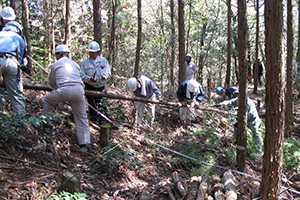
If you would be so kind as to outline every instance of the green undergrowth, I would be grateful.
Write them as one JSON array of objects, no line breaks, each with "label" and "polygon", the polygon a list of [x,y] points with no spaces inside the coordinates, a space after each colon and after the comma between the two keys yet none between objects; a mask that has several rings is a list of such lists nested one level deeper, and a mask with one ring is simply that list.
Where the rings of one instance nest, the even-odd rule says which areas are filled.
[{"label": "green undergrowth", "polygon": [[284,161],[284,167],[297,172],[298,173],[300,173],[300,142],[295,139],[295,138],[292,137],[287,139],[284,142],[284,153],[283,157]]}]

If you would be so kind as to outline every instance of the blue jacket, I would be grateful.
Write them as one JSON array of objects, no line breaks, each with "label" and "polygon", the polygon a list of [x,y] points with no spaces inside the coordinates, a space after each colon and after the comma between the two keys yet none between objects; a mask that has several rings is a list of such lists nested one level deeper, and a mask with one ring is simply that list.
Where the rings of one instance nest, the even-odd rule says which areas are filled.
[{"label": "blue jacket", "polygon": [[[179,87],[177,91],[177,95],[179,102],[185,101],[183,100],[188,98],[186,98],[187,87],[187,84],[189,80],[185,80],[187,81],[182,82]],[[196,95],[196,100],[200,102],[202,102],[203,99],[205,94],[200,84],[199,85],[199,91],[201,91],[197,94],[191,93],[191,99],[193,99]]]},{"label": "blue jacket", "polygon": [[16,48],[18,48],[19,59],[18,59],[20,63],[22,62],[26,46],[25,47],[25,43],[22,37],[18,34],[12,31],[1,31],[0,34],[0,55],[2,55],[9,54],[14,56],[17,57]]},{"label": "blue jacket", "polygon": [[237,97],[236,94],[233,93],[239,89],[236,87],[227,87],[229,88],[225,88],[226,94],[227,97],[228,95],[229,99],[236,98]]},{"label": "blue jacket", "polygon": [[[136,97],[140,97],[149,99],[155,92],[157,99],[161,98],[161,94],[160,91],[154,83],[154,82],[149,79],[149,78],[145,76],[141,76],[141,78],[137,79],[141,84],[141,88],[139,88],[134,91],[133,92]],[[144,90],[146,91],[142,91],[142,88],[146,89]],[[142,92],[145,92],[143,95]]]}]

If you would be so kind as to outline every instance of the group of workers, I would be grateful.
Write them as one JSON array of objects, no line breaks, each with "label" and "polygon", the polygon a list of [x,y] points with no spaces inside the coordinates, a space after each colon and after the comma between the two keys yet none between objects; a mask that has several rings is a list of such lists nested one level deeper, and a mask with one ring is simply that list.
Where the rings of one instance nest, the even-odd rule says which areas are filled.
[{"label": "group of workers", "polygon": [[[191,55],[187,53],[186,58],[186,80],[180,84],[176,93],[180,103],[179,114],[181,120],[185,122],[188,121],[195,121],[196,116],[193,109],[201,104],[205,94],[203,90],[201,85],[194,79],[196,68],[195,64],[191,60]],[[133,78],[128,79],[127,83],[129,88],[131,89],[136,97],[140,97],[152,100],[158,99],[159,101],[163,101],[161,93],[155,84],[146,76],[142,75],[139,79]],[[247,124],[248,128],[252,131],[256,144],[256,149],[259,154],[262,154],[261,138],[259,130],[260,124],[260,119],[254,102],[253,102],[248,95],[247,100],[248,109]],[[238,99],[239,91],[237,87],[231,87],[225,88],[219,87],[216,89],[216,93],[221,96],[228,99],[218,104],[211,105],[214,107],[218,107],[227,105],[229,106],[238,107]],[[137,102],[138,118],[138,125],[141,126],[143,116],[145,103]],[[151,118],[151,125],[154,121],[155,111],[155,105],[147,102],[147,108],[150,114]],[[234,125],[234,140],[237,136],[237,122]]]},{"label": "group of workers", "polygon": [[[49,84],[53,89],[44,99],[42,115],[49,116],[54,109],[54,106],[61,102],[68,102],[71,107],[74,114],[78,143],[81,149],[85,151],[89,151],[91,142],[89,128],[89,120],[93,121],[104,120],[98,112],[99,108],[102,113],[106,114],[106,107],[99,97],[90,96],[86,96],[89,106],[89,119],[87,114],[84,89],[102,92],[106,91],[105,86],[111,75],[111,70],[108,61],[104,58],[100,56],[100,45],[96,42],[91,42],[87,49],[89,56],[81,62],[81,67],[69,58],[70,52],[69,47],[63,44],[57,46],[55,50],[55,55],[56,61],[51,66],[51,70],[49,78]],[[20,73],[20,69],[30,74],[26,65],[27,62],[26,57],[26,40],[22,33],[22,27],[15,20],[16,16],[14,10],[8,6],[2,9],[1,15],[4,25],[0,33],[0,78],[3,78],[3,82],[10,98],[12,107],[14,113],[23,116],[26,114],[25,105],[25,99],[23,93],[22,77]],[[177,92],[178,99],[181,104],[179,114],[182,121],[192,121],[196,118],[190,110],[200,105],[205,95],[201,85],[194,78],[196,71],[196,65],[191,61],[192,55],[186,54],[186,80],[179,85]],[[152,80],[143,75],[139,78],[130,78],[127,82],[128,86],[136,97],[147,98],[145,99],[164,101],[160,91]],[[260,144],[260,136],[258,131],[259,123],[259,118],[253,101],[248,97],[248,126],[254,134],[255,140]],[[217,88],[217,94],[224,96],[228,96],[230,100],[214,105],[216,107],[223,105],[238,105],[238,90],[230,88]],[[150,103],[137,102],[138,118],[138,124],[140,127],[143,122],[143,115],[145,104],[151,116],[151,124],[153,124],[155,115],[155,105]],[[49,119],[45,127],[51,127],[51,123]],[[257,149],[261,152],[261,146]]]}]

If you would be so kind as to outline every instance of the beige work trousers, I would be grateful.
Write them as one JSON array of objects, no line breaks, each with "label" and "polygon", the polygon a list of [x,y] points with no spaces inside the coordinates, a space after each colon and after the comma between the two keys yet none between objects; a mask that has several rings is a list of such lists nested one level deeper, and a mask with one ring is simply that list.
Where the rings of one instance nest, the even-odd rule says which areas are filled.
[{"label": "beige work trousers", "polygon": [[55,90],[54,90],[44,98],[43,112],[41,113],[45,116],[48,112],[53,110],[54,106],[61,102],[69,102],[70,105],[74,114],[77,136],[79,145],[90,144],[90,137],[88,117],[87,116],[85,103],[84,96],[84,89],[82,85],[80,84],[71,84],[67,85],[63,86],[62,86]]}]

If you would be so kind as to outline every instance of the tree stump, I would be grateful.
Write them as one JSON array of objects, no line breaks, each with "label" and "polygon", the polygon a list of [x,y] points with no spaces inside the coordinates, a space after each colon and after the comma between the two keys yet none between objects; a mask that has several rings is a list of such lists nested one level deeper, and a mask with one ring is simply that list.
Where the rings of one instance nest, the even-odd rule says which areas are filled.
[{"label": "tree stump", "polygon": [[231,170],[229,170],[225,172],[223,178],[223,183],[225,188],[225,192],[226,200],[236,200],[237,198],[237,196],[235,184],[235,178],[232,173]]},{"label": "tree stump", "polygon": [[103,124],[101,124],[100,127],[101,127],[100,132],[100,141],[99,143],[101,147],[105,147],[109,145],[110,131],[111,124],[107,123]]},{"label": "tree stump", "polygon": [[[61,180],[62,184],[63,184],[60,189],[61,191],[65,191],[74,194],[75,192],[77,193],[81,193],[80,177],[77,175],[78,176],[74,176],[74,173],[66,169],[62,171],[63,172]],[[69,179],[71,180],[68,180]]]}]

